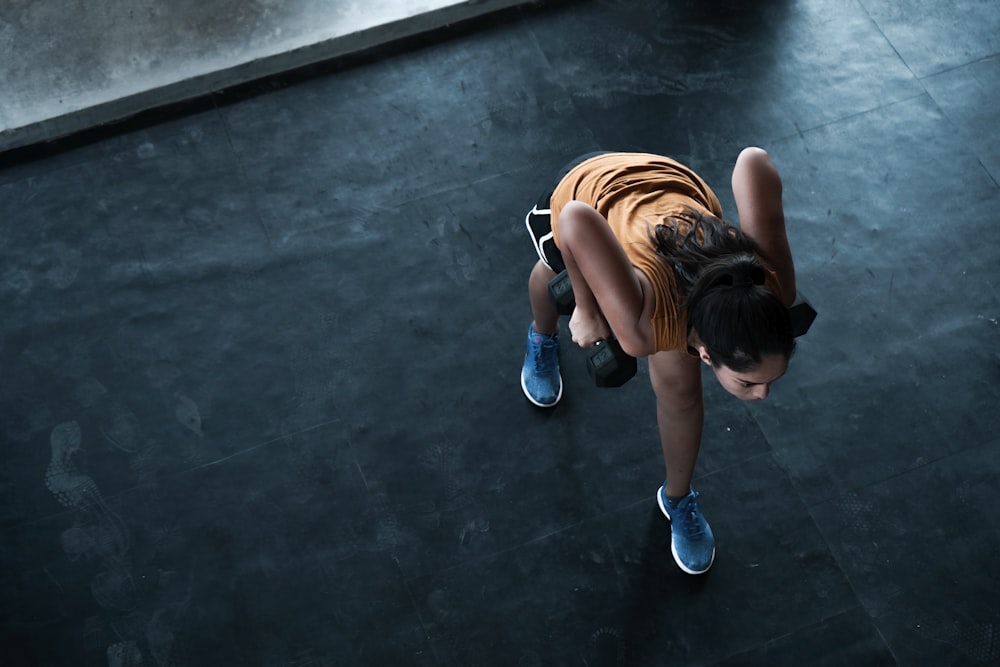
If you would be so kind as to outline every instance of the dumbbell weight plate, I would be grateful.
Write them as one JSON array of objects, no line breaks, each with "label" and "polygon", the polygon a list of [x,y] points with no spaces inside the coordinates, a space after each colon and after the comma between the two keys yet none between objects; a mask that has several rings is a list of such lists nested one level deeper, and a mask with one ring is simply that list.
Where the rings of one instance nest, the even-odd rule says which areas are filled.
[{"label": "dumbbell weight plate", "polygon": [[587,366],[589,374],[594,380],[597,387],[619,387],[635,376],[637,369],[637,360],[624,352],[616,339],[599,342],[587,358]]},{"label": "dumbbell weight plate", "polygon": [[559,315],[571,315],[575,306],[575,297],[572,285],[567,272],[564,270],[555,276],[549,283],[548,288],[550,298]]},{"label": "dumbbell weight plate", "polygon": [[803,298],[802,295],[797,293],[796,300],[789,309],[793,333],[795,337],[801,336],[808,332],[813,322],[817,318],[817,313],[810,303]]}]

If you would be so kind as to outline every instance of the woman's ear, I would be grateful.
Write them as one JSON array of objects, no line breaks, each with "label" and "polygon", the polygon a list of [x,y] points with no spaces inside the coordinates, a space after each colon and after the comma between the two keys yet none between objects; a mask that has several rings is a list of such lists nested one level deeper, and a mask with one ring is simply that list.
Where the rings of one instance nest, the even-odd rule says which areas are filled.
[{"label": "woman's ear", "polygon": [[688,342],[690,347],[696,350],[700,359],[705,363],[712,367],[712,362],[709,354],[707,348],[698,335],[697,332],[692,329],[689,333],[689,338]]}]

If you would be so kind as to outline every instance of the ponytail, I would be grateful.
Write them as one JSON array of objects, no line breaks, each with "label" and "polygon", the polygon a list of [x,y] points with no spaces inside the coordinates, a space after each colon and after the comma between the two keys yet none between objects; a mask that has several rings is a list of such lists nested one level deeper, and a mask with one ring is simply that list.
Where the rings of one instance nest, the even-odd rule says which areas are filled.
[{"label": "ponytail", "polygon": [[684,302],[688,317],[688,328],[694,330],[705,345],[714,366],[725,366],[737,372],[748,371],[761,362],[763,356],[773,355],[789,357],[796,348],[788,309],[772,290],[766,286],[766,272],[757,257],[751,254],[741,254],[718,259],[704,269]]},{"label": "ponytail", "polygon": [[[763,356],[776,355],[790,357],[796,347],[788,310],[778,296],[766,283],[768,272],[758,257],[756,245],[737,228],[718,218],[704,215],[692,209],[688,214],[670,219],[667,225],[656,226],[655,241],[658,252],[672,266],[678,279],[689,332],[693,329],[705,345],[714,366],[724,366],[738,372],[746,372],[761,362]],[[682,224],[688,228],[681,232]]]}]

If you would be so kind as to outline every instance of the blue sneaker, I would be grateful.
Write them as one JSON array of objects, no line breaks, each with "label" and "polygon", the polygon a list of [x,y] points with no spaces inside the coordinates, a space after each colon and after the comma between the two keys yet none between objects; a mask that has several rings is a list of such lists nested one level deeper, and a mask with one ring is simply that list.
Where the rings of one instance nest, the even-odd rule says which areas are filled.
[{"label": "blue sneaker", "polygon": [[521,386],[528,400],[538,407],[552,407],[561,399],[563,385],[559,369],[558,344],[558,332],[548,336],[535,332],[533,325],[528,327],[527,350],[521,373]]},{"label": "blue sneaker", "polygon": [[676,507],[671,507],[668,500],[664,483],[657,492],[657,501],[661,510],[671,523],[671,551],[676,562],[683,571],[689,574],[703,574],[713,565],[715,553],[715,542],[711,528],[700,512],[697,504],[698,492],[692,491],[677,503]]}]

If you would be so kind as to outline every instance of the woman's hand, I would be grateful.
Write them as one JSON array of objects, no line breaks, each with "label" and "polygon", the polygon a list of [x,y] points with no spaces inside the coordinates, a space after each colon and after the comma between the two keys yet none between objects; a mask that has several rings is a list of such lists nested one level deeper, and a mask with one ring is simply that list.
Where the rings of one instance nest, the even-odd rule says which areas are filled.
[{"label": "woman's hand", "polygon": [[609,339],[613,333],[600,310],[590,311],[576,307],[572,315],[569,324],[572,341],[583,348],[593,347],[596,343]]}]

